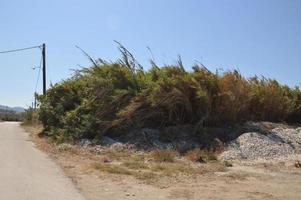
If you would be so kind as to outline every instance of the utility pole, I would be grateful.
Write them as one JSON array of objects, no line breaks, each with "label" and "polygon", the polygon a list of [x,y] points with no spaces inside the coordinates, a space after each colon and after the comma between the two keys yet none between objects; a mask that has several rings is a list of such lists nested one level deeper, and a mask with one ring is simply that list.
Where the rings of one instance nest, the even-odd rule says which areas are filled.
[{"label": "utility pole", "polygon": [[43,95],[46,95],[46,47],[45,43],[43,43],[42,48],[43,65]]}]

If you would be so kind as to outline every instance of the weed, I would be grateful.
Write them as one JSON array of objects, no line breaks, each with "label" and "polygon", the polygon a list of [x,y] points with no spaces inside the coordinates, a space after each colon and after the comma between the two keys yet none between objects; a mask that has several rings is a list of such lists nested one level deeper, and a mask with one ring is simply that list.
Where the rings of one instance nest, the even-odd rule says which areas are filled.
[{"label": "weed", "polygon": [[59,144],[57,147],[57,149],[61,152],[69,151],[73,149],[72,145],[65,143],[61,143],[63,144]]},{"label": "weed", "polygon": [[247,179],[250,175],[246,173],[241,172],[237,172],[235,173],[231,173],[226,175],[226,177],[228,177],[235,180],[243,181]]},{"label": "weed", "polygon": [[174,150],[169,149],[165,150],[155,150],[151,153],[151,157],[155,160],[153,161],[160,162],[174,162],[176,155],[177,157],[177,152]]},{"label": "weed", "polygon": [[297,168],[301,168],[301,162],[300,161],[296,161],[294,165],[296,169]]},{"label": "weed", "polygon": [[106,156],[104,156],[100,158],[101,162],[103,163],[107,163],[111,162],[109,158]]},{"label": "weed", "polygon": [[112,149],[108,149],[104,152],[103,153],[111,159],[109,160],[115,160],[120,161],[126,158],[127,158],[131,157],[130,153],[126,151],[119,151]]},{"label": "weed", "polygon": [[183,164],[177,163],[156,163],[151,166],[151,170],[155,172],[160,172],[164,174],[171,175],[177,174],[180,173],[185,173],[190,172],[191,168]]},{"label": "weed", "polygon": [[229,160],[225,160],[222,162],[225,167],[233,167],[233,166],[232,162],[228,161]]},{"label": "weed", "polygon": [[148,165],[142,162],[131,160],[127,161],[126,161],[122,163],[122,165],[130,169],[137,170],[144,169],[148,169],[149,167]]},{"label": "weed", "polygon": [[146,181],[146,183],[149,183],[156,178],[157,178],[157,175],[155,173],[151,172],[144,172],[140,171],[142,172],[135,172],[134,174],[135,178],[139,179],[140,180]]},{"label": "weed", "polygon": [[207,150],[202,150],[198,148],[190,151],[189,151],[185,154],[185,158],[191,161],[196,162],[201,162],[216,161],[217,159],[215,153],[215,152]]},{"label": "weed", "polygon": [[128,175],[132,175],[133,173],[129,170],[124,167],[123,167],[119,165],[104,164],[100,163],[95,163],[94,166],[94,168],[101,171],[106,172],[113,174],[119,174]]}]

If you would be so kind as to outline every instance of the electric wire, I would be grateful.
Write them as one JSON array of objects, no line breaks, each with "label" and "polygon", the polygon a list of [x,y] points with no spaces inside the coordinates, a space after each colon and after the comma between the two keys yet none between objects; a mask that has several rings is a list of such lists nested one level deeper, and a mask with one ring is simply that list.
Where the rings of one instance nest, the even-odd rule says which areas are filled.
[{"label": "electric wire", "polygon": [[40,44],[39,46],[35,46],[24,48],[17,49],[4,51],[0,51],[0,54],[9,53],[15,52],[28,50],[36,48],[41,48],[42,47]]},{"label": "electric wire", "polygon": [[48,62],[48,58],[46,61],[47,68],[47,72],[49,79],[48,81],[49,85],[52,85],[52,74],[51,67]]},{"label": "electric wire", "polygon": [[38,75],[35,88],[35,93],[37,93],[37,89],[38,85],[41,72],[42,64],[42,59],[43,59],[41,55],[40,63],[39,66]]},{"label": "electric wire", "polygon": [[[42,45],[38,45],[40,46],[35,46],[23,48],[10,50],[4,51],[0,51],[0,54],[10,53],[22,51],[28,50],[32,49],[39,48],[41,49]],[[40,77],[41,72],[42,60],[43,59],[41,55],[41,57],[39,67],[38,75],[35,87],[35,93],[37,93],[37,89]]]},{"label": "electric wire", "polygon": [[[42,45],[38,45],[40,46],[35,46],[23,48],[16,49],[3,51],[0,51],[0,54],[12,53],[17,52],[28,50],[35,49],[35,48],[39,48],[41,51]],[[43,56],[41,55],[39,66],[38,75],[35,87],[35,94],[34,92],[35,96],[37,94],[37,90],[40,77],[42,65]],[[36,99],[35,102],[36,104]]]}]

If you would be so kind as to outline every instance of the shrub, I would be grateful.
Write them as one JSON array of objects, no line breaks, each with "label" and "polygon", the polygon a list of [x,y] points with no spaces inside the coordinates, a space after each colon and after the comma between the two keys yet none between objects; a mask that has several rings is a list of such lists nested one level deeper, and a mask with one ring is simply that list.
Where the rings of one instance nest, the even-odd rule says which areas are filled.
[{"label": "shrub", "polygon": [[21,114],[22,124],[25,125],[35,125],[39,124],[38,115],[37,111],[34,109],[30,107],[30,108],[26,110]]},{"label": "shrub", "polygon": [[193,71],[186,72],[180,59],[175,65],[159,67],[152,61],[150,70],[145,70],[121,44],[119,48],[123,57],[115,62],[107,62],[100,59],[96,61],[90,58],[93,62],[93,66],[76,71],[72,77],[54,85],[47,92],[46,96],[39,96],[40,106],[38,116],[44,127],[43,134],[64,142],[85,138],[101,140],[102,135],[119,136],[133,129],[150,128],[162,128],[180,125],[194,125],[196,128],[194,132],[200,132],[203,125],[227,126],[248,120],[281,121],[300,123],[301,115],[301,92],[299,88],[292,88],[279,84],[276,80],[254,77],[248,79],[244,77],[236,70],[230,71],[220,74],[211,72],[202,65],[193,65]]}]

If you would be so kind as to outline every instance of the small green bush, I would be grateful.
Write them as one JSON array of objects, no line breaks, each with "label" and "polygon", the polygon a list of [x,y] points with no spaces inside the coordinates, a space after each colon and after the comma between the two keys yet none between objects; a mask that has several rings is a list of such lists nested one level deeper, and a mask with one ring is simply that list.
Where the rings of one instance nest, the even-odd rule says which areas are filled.
[{"label": "small green bush", "polygon": [[222,162],[225,167],[233,167],[233,166],[232,162],[228,161],[229,160],[225,160]]}]

